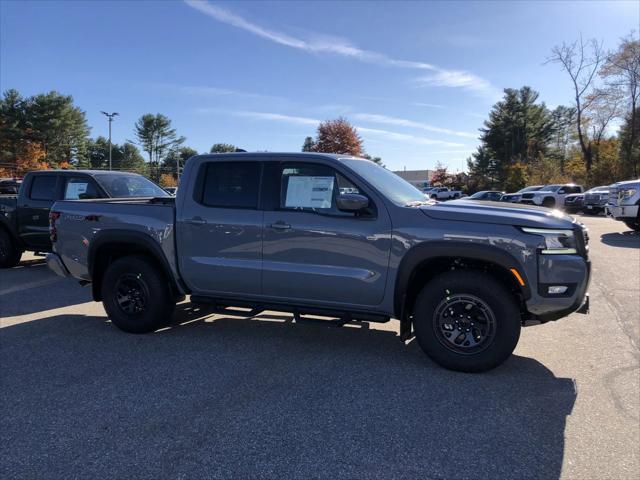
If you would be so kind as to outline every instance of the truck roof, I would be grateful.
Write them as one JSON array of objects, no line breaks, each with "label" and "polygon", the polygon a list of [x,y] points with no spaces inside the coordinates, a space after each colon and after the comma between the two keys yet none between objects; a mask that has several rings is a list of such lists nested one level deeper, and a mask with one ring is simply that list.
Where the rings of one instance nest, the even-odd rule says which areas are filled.
[{"label": "truck roof", "polygon": [[352,159],[369,161],[369,160],[347,154],[340,154],[313,152],[232,152],[228,153],[217,153],[197,155],[191,158],[221,159],[235,158],[239,159],[243,158],[252,159],[263,157],[264,161],[272,157],[279,157],[273,160],[277,160],[283,157],[299,158],[303,157],[314,158],[328,158],[334,160]]},{"label": "truck roof", "polygon": [[77,174],[77,173],[90,175],[93,176],[99,176],[101,175],[118,173],[124,175],[140,175],[132,172],[121,171],[115,170],[106,170],[70,169],[53,169],[51,170],[43,170],[31,171],[27,173],[29,174],[34,173],[51,175],[56,174],[64,173]]}]

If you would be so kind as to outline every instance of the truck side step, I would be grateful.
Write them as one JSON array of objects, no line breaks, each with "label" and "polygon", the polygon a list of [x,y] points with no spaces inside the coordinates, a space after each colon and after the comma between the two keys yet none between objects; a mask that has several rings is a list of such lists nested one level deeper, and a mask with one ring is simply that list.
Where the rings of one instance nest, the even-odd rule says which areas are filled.
[{"label": "truck side step", "polygon": [[[366,312],[349,312],[297,305],[277,304],[263,304],[231,299],[223,299],[204,296],[191,296],[191,302],[195,304],[205,304],[210,308],[213,313],[251,317],[255,316],[267,310],[293,313],[295,323],[312,323],[337,326],[341,326],[353,321],[364,321],[369,322],[384,323],[389,321],[390,317],[378,314]],[[321,319],[301,317],[302,315],[310,315],[328,317],[332,318],[327,320]]]}]

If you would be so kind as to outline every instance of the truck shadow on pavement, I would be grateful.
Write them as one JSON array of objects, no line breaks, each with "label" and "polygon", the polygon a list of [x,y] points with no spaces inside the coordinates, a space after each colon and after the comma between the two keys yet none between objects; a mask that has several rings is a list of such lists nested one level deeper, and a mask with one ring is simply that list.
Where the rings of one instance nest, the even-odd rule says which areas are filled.
[{"label": "truck shadow on pavement", "polygon": [[602,243],[610,246],[626,248],[640,248],[640,233],[633,231],[627,231],[625,232],[616,232],[608,233],[601,235],[601,239]]},{"label": "truck shadow on pavement", "polygon": [[181,303],[171,327],[148,335],[130,335],[119,331],[103,317],[63,315],[1,328],[2,401],[0,474],[4,477],[195,478],[519,478],[560,478],[563,458],[565,422],[577,398],[573,380],[558,377],[534,359],[515,356],[493,372],[477,375],[449,372],[432,363],[413,342],[405,347],[391,331],[292,324],[284,314],[253,318],[210,317],[206,311]]}]

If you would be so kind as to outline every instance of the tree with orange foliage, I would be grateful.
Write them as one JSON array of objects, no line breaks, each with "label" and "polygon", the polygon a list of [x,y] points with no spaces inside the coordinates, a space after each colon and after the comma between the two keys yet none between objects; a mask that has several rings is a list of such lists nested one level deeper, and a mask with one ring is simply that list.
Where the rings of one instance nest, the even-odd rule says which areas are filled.
[{"label": "tree with orange foliage", "polygon": [[431,184],[435,186],[442,186],[446,183],[449,176],[447,169],[447,167],[440,162],[438,162],[435,170],[431,178]]},{"label": "tree with orange foliage", "polygon": [[356,156],[362,156],[363,152],[362,141],[355,127],[350,124],[345,118],[340,117],[334,120],[330,120],[320,123],[317,132],[317,139],[315,143],[315,151],[319,152],[328,153],[346,154]]},{"label": "tree with orange foliage", "polygon": [[160,186],[165,187],[175,187],[177,186],[177,182],[173,175],[171,174],[161,174],[159,181]]}]

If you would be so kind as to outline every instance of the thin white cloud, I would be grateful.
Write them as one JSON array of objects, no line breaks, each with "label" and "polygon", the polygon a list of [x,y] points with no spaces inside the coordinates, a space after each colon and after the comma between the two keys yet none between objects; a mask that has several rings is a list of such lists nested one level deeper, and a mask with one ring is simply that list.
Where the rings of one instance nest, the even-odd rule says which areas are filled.
[{"label": "thin white cloud", "polygon": [[452,130],[410,120],[394,117],[384,115],[363,113],[357,113],[352,115],[355,119],[368,122],[382,124],[392,125],[420,129],[427,131],[462,137],[477,139],[478,135],[466,132]]},{"label": "thin white cloud", "polygon": [[[217,114],[221,113],[254,120],[283,122],[297,125],[312,126],[317,127],[321,120],[315,118],[295,116],[269,112],[243,111],[231,111],[214,108],[198,108],[196,113],[207,114],[212,113]],[[372,135],[395,141],[407,142],[420,145],[438,145],[450,147],[464,147],[464,144],[433,139],[407,134],[380,129],[375,129],[359,126],[355,126],[359,133],[367,136]]]},{"label": "thin white cloud", "polygon": [[415,102],[411,105],[425,107],[430,108],[441,109],[445,109],[446,107],[442,105],[436,104],[427,103],[419,102]]},{"label": "thin white cloud", "polygon": [[417,79],[421,85],[427,85],[462,88],[473,92],[486,94],[493,93],[493,89],[488,81],[463,70],[449,70],[424,62],[396,59],[382,53],[362,49],[343,39],[324,35],[318,35],[309,39],[301,39],[279,31],[269,29],[252,22],[217,5],[212,4],[205,0],[183,0],[188,6],[218,21],[246,31],[262,38],[281,45],[312,53],[329,53],[355,59],[364,62],[385,66],[429,71],[434,73]]},{"label": "thin white cloud", "polygon": [[500,98],[500,91],[491,85],[490,82],[470,72],[459,70],[448,70],[440,69],[434,73],[419,77],[415,80],[419,85],[426,86],[457,88],[462,88],[481,95],[486,96],[496,100]]},{"label": "thin white cloud", "polygon": [[377,135],[390,140],[413,143],[420,145],[438,145],[454,147],[463,147],[464,144],[431,139],[412,135],[399,133],[386,130],[369,128],[358,126],[355,128],[364,136],[368,134]]},{"label": "thin white cloud", "polygon": [[279,121],[301,125],[310,125],[316,127],[321,121],[317,119],[305,117],[285,115],[281,114],[265,112],[237,111],[238,112],[230,112],[236,116],[258,120]]},{"label": "thin white cloud", "polygon": [[211,86],[203,86],[183,85],[168,83],[146,83],[145,86],[161,88],[162,89],[169,90],[173,93],[196,96],[207,97],[232,96],[237,97],[261,99],[267,99],[285,101],[286,99],[282,97],[274,96],[251,92],[241,91],[227,88]]}]

